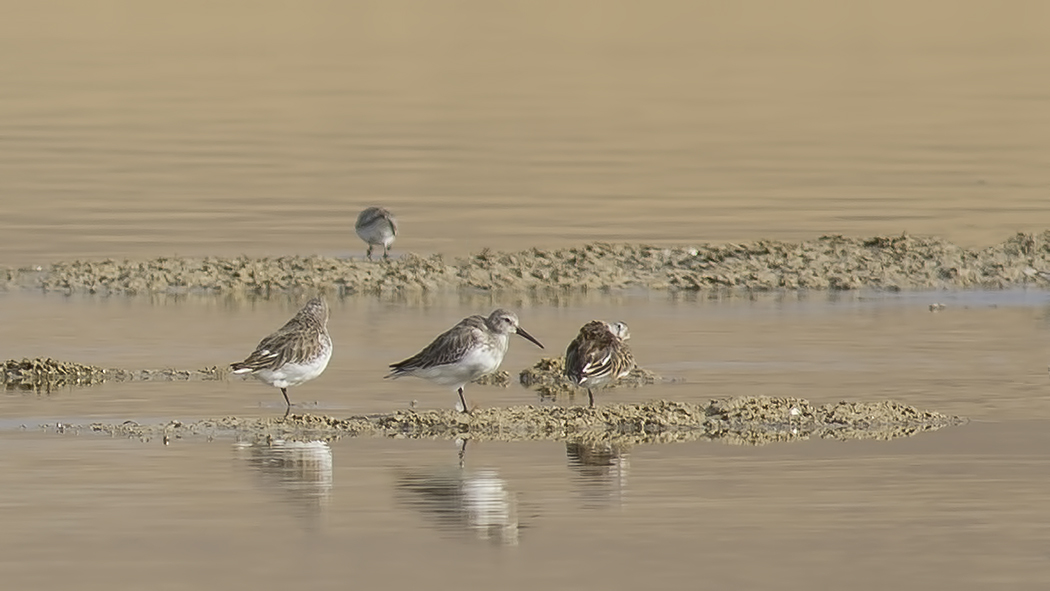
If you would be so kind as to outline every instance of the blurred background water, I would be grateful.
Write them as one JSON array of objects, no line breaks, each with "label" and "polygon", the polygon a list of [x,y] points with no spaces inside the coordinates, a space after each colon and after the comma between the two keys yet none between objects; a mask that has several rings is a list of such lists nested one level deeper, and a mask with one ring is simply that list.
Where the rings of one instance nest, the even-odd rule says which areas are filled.
[{"label": "blurred background water", "polygon": [[738,2],[542,1],[523,3],[393,1],[375,2],[166,2],[52,0],[6,3],[0,25],[0,237],[0,264],[29,265],[67,258],[221,254],[356,253],[359,246],[351,231],[357,211],[374,203],[393,208],[403,226],[397,249],[426,253],[573,245],[594,240],[664,243],[812,238],[822,234],[934,233],[969,246],[992,244],[1018,231],[1042,230],[1050,175],[1050,81],[1050,8],[1038,1]]}]

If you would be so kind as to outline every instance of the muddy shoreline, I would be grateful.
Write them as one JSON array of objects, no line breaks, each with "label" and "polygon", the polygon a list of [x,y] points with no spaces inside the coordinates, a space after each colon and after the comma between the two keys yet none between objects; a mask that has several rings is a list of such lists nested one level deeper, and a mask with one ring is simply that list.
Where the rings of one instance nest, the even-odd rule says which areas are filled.
[{"label": "muddy shoreline", "polygon": [[280,440],[330,440],[346,437],[376,437],[515,441],[538,440],[605,442],[632,444],[709,440],[732,444],[755,445],[806,439],[896,439],[964,423],[963,418],[918,409],[891,401],[868,403],[846,401],[816,406],[801,398],[741,397],[713,400],[704,406],[661,399],[641,404],[611,404],[594,408],[527,405],[503,408],[475,409],[470,415],[450,410],[401,410],[390,413],[342,418],[309,414],[294,414],[286,418],[250,418],[230,417],[184,422],[176,420],[161,424],[144,425],[129,421],[120,424],[96,423],[85,425],[53,424],[40,427],[65,434],[97,433],[169,444],[180,439],[231,438],[265,443]]},{"label": "muddy shoreline", "polygon": [[[232,417],[147,425],[127,421],[117,424],[96,423],[85,425],[49,424],[40,427],[62,433],[94,432],[149,441],[160,437],[165,443],[184,438],[234,437],[254,441],[332,439],[357,436],[497,440],[513,441],[522,440],[608,441],[624,444],[670,442],[702,439],[752,445],[812,438],[853,439],[892,439],[959,424],[966,420],[889,401],[855,402],[815,405],[803,399],[786,397],[748,396],[712,400],[706,405],[660,400],[639,404],[600,404],[596,407],[537,405],[473,409],[469,415],[452,410],[399,410],[389,413],[343,418],[306,414],[261,419]],[[222,380],[230,375],[224,368],[144,370],[106,369],[90,365],[41,358],[4,361],[0,377],[7,389],[45,391],[111,381],[141,381]],[[575,390],[561,381],[560,358],[549,358],[520,373],[519,380],[548,400]],[[660,380],[659,376],[639,367],[618,386],[637,387]],[[510,375],[501,371],[496,378],[486,381],[492,386],[509,386]]]},{"label": "muddy shoreline", "polygon": [[0,381],[7,389],[46,392],[68,387],[87,386],[108,382],[157,381],[186,381],[197,380],[210,381],[227,379],[230,374],[229,368],[225,366],[214,366],[191,370],[171,368],[151,369],[137,369],[107,368],[74,362],[57,360],[50,358],[24,358],[6,360],[0,364]]},{"label": "muddy shoreline", "polygon": [[50,292],[114,294],[207,292],[263,294],[306,291],[345,295],[463,290],[504,291],[570,291],[644,289],[679,291],[741,290],[880,290],[1050,288],[1050,230],[1035,234],[1018,234],[987,248],[968,249],[936,237],[901,235],[861,238],[830,235],[799,243],[762,240],[738,244],[696,244],[669,248],[637,244],[594,243],[575,248],[548,250],[537,248],[516,252],[485,251],[449,262],[442,255],[422,256],[411,254],[387,261],[300,256],[255,259],[246,257],[162,258],[143,260],[66,261],[35,268],[0,268],[0,284],[8,288],[31,288]]}]

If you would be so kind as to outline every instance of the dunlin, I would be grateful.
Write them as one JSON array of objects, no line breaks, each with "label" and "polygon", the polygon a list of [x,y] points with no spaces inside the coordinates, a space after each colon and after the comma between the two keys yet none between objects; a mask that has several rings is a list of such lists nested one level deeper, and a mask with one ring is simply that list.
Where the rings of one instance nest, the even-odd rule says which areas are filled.
[{"label": "dunlin", "polygon": [[315,297],[307,302],[299,312],[283,326],[262,340],[254,351],[243,361],[231,364],[234,374],[250,373],[262,381],[281,390],[288,406],[287,415],[291,405],[287,393],[287,388],[301,384],[317,377],[324,371],[332,355],[333,345],[327,329],[329,311],[326,301],[321,297]]},{"label": "dunlin", "polygon": [[403,361],[390,365],[393,371],[385,377],[390,378],[413,376],[429,380],[440,385],[451,386],[458,391],[463,412],[469,412],[463,394],[464,385],[483,375],[497,371],[508,349],[509,335],[515,333],[543,348],[541,343],[520,327],[517,316],[511,312],[497,308],[487,318],[479,315],[469,316],[439,336],[419,353]]},{"label": "dunlin", "polygon": [[626,342],[630,337],[627,325],[621,322],[611,323],[596,320],[585,324],[566,350],[564,374],[576,385],[587,389],[590,407],[594,407],[593,389],[597,389],[612,383],[629,373],[634,367],[634,359]]},{"label": "dunlin", "polygon": [[358,217],[355,226],[356,233],[362,240],[368,244],[367,257],[371,261],[374,246],[382,246],[384,250],[384,258],[389,258],[388,252],[395,239],[397,232],[397,226],[396,219],[387,209],[379,207],[369,207],[361,212]]}]

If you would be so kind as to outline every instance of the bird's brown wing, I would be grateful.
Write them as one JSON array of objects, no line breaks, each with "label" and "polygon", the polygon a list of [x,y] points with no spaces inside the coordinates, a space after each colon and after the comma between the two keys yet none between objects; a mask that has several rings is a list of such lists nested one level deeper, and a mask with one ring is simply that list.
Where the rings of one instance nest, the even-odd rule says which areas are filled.
[{"label": "bird's brown wing", "polygon": [[450,364],[459,360],[470,350],[484,340],[484,319],[479,316],[473,316],[465,319],[452,328],[436,337],[429,345],[412,357],[390,365],[393,375],[414,370]]},{"label": "bird's brown wing", "polygon": [[266,369],[273,370],[277,369],[289,362],[304,362],[316,356],[317,350],[321,345],[318,333],[314,331],[304,331],[290,321],[282,328],[262,340],[254,351],[244,361],[230,365],[235,370],[247,369],[254,371]]},{"label": "bird's brown wing", "polygon": [[570,344],[566,351],[564,374],[578,385],[583,385],[589,379],[609,376],[615,379],[627,374],[634,366],[633,356],[626,344],[610,332],[607,325],[600,321],[593,321],[582,327],[578,335]]}]

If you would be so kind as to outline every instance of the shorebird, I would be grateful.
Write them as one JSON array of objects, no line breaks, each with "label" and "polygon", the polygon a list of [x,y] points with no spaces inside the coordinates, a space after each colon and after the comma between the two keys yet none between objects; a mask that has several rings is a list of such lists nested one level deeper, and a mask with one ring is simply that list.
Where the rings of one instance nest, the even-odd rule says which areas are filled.
[{"label": "shorebird", "polygon": [[396,219],[387,209],[379,207],[369,207],[361,212],[358,217],[355,226],[356,233],[362,240],[368,244],[367,257],[371,261],[373,248],[377,246],[382,246],[384,250],[384,258],[389,258],[388,252],[395,239],[397,232],[397,226]]},{"label": "shorebird", "polygon": [[254,351],[243,361],[231,364],[234,374],[249,373],[260,380],[281,390],[287,404],[286,417],[290,409],[290,401],[287,394],[287,388],[301,384],[317,377],[324,371],[332,355],[333,345],[327,329],[329,313],[326,301],[321,297],[315,297],[307,302],[299,312],[283,326],[262,340]]},{"label": "shorebird", "polygon": [[419,353],[405,360],[390,365],[392,371],[386,378],[413,376],[429,380],[440,385],[451,386],[458,391],[463,412],[469,412],[463,394],[465,384],[483,375],[497,371],[508,349],[510,334],[518,334],[543,349],[542,344],[519,326],[518,318],[514,313],[498,308],[487,317],[476,315],[469,316],[439,336]]},{"label": "shorebird", "polygon": [[620,378],[626,376],[634,367],[634,359],[626,342],[630,337],[627,325],[622,322],[611,323],[595,320],[584,325],[566,350],[564,373],[576,386],[587,388],[590,407],[594,407],[593,389],[597,389],[614,382]]}]

